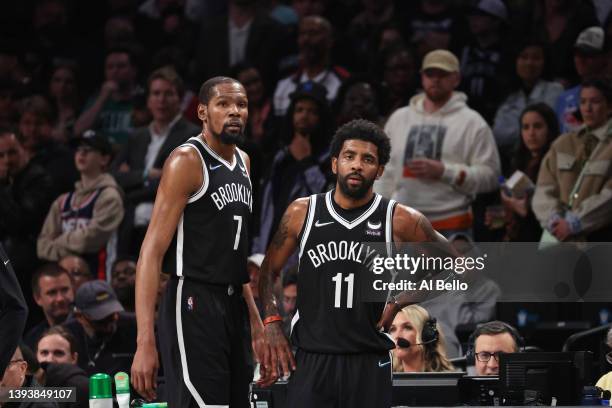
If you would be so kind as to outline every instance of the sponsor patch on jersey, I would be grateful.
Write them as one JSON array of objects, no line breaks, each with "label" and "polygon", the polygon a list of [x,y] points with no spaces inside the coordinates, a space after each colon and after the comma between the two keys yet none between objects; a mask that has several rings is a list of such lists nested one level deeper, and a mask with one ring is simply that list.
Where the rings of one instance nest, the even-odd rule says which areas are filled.
[{"label": "sponsor patch on jersey", "polygon": [[382,225],[382,222],[379,221],[378,223],[373,223],[369,221],[367,221],[367,225],[369,229],[376,230],[380,229]]}]

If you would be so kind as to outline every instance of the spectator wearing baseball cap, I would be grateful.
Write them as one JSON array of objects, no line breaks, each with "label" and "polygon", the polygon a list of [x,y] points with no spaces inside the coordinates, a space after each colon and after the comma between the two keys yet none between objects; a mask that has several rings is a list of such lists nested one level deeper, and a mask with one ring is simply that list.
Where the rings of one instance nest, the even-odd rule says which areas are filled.
[{"label": "spectator wearing baseball cap", "polygon": [[[574,65],[581,82],[585,80],[598,78],[603,75],[607,57],[606,54],[608,46],[605,36],[604,30],[598,26],[593,26],[583,30],[577,38],[574,47]],[[581,89],[581,85],[579,84],[567,90],[560,94],[557,100],[555,110],[559,121],[561,133],[573,132],[578,130],[583,123],[579,115],[579,97]]]},{"label": "spectator wearing baseball cap", "polygon": [[284,124],[277,138],[285,144],[275,153],[268,177],[263,183],[260,210],[260,225],[258,234],[254,239],[252,253],[265,253],[272,232],[276,230],[283,214],[288,205],[297,198],[323,192],[331,179],[329,159],[329,142],[332,132],[332,119],[329,105],[327,101],[327,88],[313,80],[299,84],[291,95],[289,108],[284,118]]},{"label": "spectator wearing baseball cap", "polygon": [[391,139],[392,153],[383,175],[374,185],[375,192],[421,211],[431,222],[434,228],[446,236],[461,232],[471,236],[473,224],[473,217],[471,209],[472,199],[477,193],[492,191],[497,188],[497,179],[500,173],[500,161],[491,130],[482,117],[466,105],[466,94],[455,91],[460,81],[459,62],[453,54],[445,50],[435,50],[425,56],[421,71],[421,81],[424,92],[412,97],[409,105],[393,112],[384,129]]},{"label": "spectator wearing baseball cap", "polygon": [[525,27],[524,32],[529,34],[529,36],[543,42],[549,50],[550,56],[550,79],[560,82],[566,89],[582,81],[577,77],[572,60],[574,52],[573,48],[581,32],[588,28],[600,25],[595,10],[591,1],[574,0],[554,1],[537,0],[529,2],[532,8],[531,29]]},{"label": "spectator wearing baseball cap", "polygon": [[84,283],[78,290],[75,297],[74,318],[63,325],[75,338],[78,355],[78,365],[90,375],[97,372],[114,373],[118,371],[129,372],[133,355],[136,349],[136,322],[134,314],[125,312],[114,291],[106,281],[96,280]]},{"label": "spectator wearing baseball cap", "polygon": [[123,204],[121,191],[114,179],[107,171],[111,159],[112,149],[107,139],[93,131],[87,131],[77,142],[77,148],[74,158],[76,166],[80,174],[80,181],[75,184],[75,189],[59,196],[51,206],[38,239],[37,246],[38,257],[50,261],[58,261],[63,257],[69,255],[79,255],[86,260],[95,277],[106,280],[108,267],[112,264],[115,247],[113,237],[123,217]]},{"label": "spectator wearing baseball cap", "polygon": [[461,90],[468,95],[468,105],[480,113],[491,124],[497,108],[503,97],[504,87],[499,85],[505,83],[510,74],[508,70],[509,64],[504,34],[507,30],[508,12],[503,0],[479,0],[468,12],[469,34],[467,44],[462,49],[460,55],[462,74]]}]

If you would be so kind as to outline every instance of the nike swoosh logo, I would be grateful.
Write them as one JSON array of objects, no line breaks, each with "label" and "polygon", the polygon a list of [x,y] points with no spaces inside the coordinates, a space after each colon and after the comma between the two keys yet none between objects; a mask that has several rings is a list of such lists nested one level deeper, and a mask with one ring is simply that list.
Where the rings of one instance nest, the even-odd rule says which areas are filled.
[{"label": "nike swoosh logo", "polygon": [[5,266],[9,264],[10,260],[6,260],[4,263]]},{"label": "nike swoosh logo", "polygon": [[392,363],[391,362],[391,361],[384,362],[384,363],[380,361],[378,363],[379,368],[380,367],[384,367]]},{"label": "nike swoosh logo", "polygon": [[335,223],[333,221],[329,222],[321,223],[317,220],[316,224],[315,222],[315,227],[320,227],[325,226],[331,224]]},{"label": "nike swoosh logo", "polygon": [[373,229],[380,229],[382,225],[381,221],[376,224],[372,224],[369,220],[367,223],[368,228]]},{"label": "nike swoosh logo", "polygon": [[213,165],[209,165],[209,169],[212,171],[217,169],[218,168],[222,166],[223,165],[219,164],[214,166]]}]

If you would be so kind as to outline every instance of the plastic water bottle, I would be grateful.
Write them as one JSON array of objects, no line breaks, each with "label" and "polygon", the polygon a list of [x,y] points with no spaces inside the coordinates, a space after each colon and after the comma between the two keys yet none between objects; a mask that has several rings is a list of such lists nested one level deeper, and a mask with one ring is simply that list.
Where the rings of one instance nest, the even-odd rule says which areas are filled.
[{"label": "plastic water bottle", "polygon": [[129,376],[126,372],[119,372],[114,375],[116,393],[116,397],[119,408],[130,408],[130,399]]},{"label": "plastic water bottle", "polygon": [[89,384],[89,408],[113,408],[112,385],[111,377],[108,375],[101,372],[90,377]]}]

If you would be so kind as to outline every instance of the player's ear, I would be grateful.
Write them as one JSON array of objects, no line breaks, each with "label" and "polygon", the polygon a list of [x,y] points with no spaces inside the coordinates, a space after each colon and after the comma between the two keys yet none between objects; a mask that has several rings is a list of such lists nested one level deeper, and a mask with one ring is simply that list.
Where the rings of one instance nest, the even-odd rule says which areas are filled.
[{"label": "player's ear", "polygon": [[337,164],[338,158],[336,157],[332,157],[331,162],[331,166],[333,174],[337,175]]},{"label": "player's ear", "polygon": [[379,178],[383,175],[385,167],[384,165],[380,165],[377,172],[376,180],[381,179]]},{"label": "player's ear", "polygon": [[199,103],[197,108],[198,118],[204,122],[207,115],[207,106],[203,104]]}]

